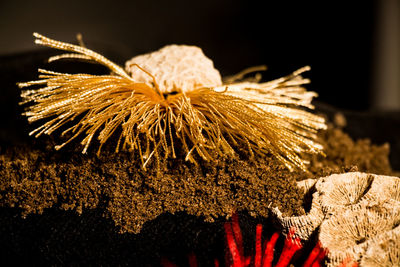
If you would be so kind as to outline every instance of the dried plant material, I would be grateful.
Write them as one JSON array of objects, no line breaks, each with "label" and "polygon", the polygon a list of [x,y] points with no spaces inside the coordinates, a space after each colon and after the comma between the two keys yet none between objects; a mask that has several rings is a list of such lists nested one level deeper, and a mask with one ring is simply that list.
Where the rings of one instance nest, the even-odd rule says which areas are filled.
[{"label": "dried plant material", "polygon": [[326,128],[324,119],[299,108],[313,108],[311,101],[316,93],[306,92],[303,86],[310,80],[302,78],[301,74],[310,68],[305,67],[288,76],[266,83],[244,82],[222,83],[219,73],[213,66],[212,61],[205,57],[199,48],[188,46],[168,46],[156,52],[136,57],[126,63],[126,71],[102,56],[84,47],[56,41],[35,33],[36,43],[69,52],[50,58],[49,62],[67,58],[93,61],[107,67],[112,71],[110,75],[69,74],[43,70],[39,70],[41,80],[21,83],[19,87],[43,86],[39,89],[30,89],[22,92],[22,104],[30,103],[24,115],[28,117],[29,122],[48,120],[44,124],[30,133],[36,136],[52,133],[72,120],[75,124],[63,131],[62,135],[69,133],[73,136],[55,149],[59,149],[82,134],[83,154],[87,151],[94,138],[100,142],[98,153],[106,142],[115,134],[118,141],[115,150],[125,149],[139,153],[143,168],[155,157],[158,163],[160,158],[176,157],[176,149],[182,149],[185,153],[185,159],[193,163],[197,162],[194,154],[207,161],[212,160],[214,152],[222,156],[236,156],[235,146],[246,144],[250,154],[271,154],[291,169],[296,166],[305,170],[307,162],[301,155],[305,153],[321,153],[322,146],[315,142],[317,130]]},{"label": "dried plant material", "polygon": [[379,235],[372,239],[370,243],[368,248],[361,259],[360,266],[370,267],[383,266],[387,267],[394,266],[400,266],[400,226],[398,226],[392,230]]}]

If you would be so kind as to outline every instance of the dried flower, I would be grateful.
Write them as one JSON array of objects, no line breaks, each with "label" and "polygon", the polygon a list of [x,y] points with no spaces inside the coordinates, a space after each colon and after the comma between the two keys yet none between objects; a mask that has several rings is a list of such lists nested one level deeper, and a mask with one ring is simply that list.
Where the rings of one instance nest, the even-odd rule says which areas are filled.
[{"label": "dried flower", "polygon": [[72,120],[75,124],[63,131],[62,135],[72,132],[72,137],[55,148],[59,149],[79,136],[84,136],[82,141],[83,153],[87,151],[94,137],[100,143],[98,154],[106,141],[115,134],[118,141],[115,150],[126,149],[139,153],[144,169],[152,158],[176,157],[177,143],[180,143],[188,161],[196,163],[194,152],[204,160],[213,160],[213,153],[224,156],[236,156],[235,146],[239,144],[247,145],[250,155],[271,153],[291,170],[295,166],[305,169],[306,162],[300,154],[307,153],[321,153],[322,147],[315,142],[317,130],[326,128],[324,119],[299,108],[300,107],[313,108],[310,102],[316,94],[312,92],[306,92],[302,86],[310,81],[299,76],[310,67],[302,68],[288,76],[266,83],[242,80],[243,72],[223,83],[218,71],[213,66],[212,61],[205,57],[200,48],[189,46],[167,46],[156,52],[136,57],[127,62],[125,70],[99,54],[82,46],[74,45],[53,40],[34,32],[35,43],[69,52],[49,59],[50,62],[66,58],[88,60],[104,65],[110,69],[111,75],[69,74],[39,69],[40,80],[18,84],[21,88],[39,85],[43,88],[24,90],[21,94],[22,104],[31,103],[24,115],[28,117],[29,122],[48,120],[29,134],[37,136],[52,133]]}]

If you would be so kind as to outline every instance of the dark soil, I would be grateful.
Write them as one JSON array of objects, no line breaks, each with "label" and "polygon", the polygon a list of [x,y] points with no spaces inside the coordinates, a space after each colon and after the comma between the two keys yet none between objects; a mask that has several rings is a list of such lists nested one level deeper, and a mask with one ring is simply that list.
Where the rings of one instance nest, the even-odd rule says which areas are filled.
[{"label": "dark soil", "polygon": [[297,180],[302,180],[308,178],[313,178],[326,176],[335,173],[339,173],[347,171],[358,171],[386,175],[397,175],[397,173],[393,171],[389,160],[390,148],[389,142],[381,145],[372,144],[370,139],[366,138],[354,140],[338,126],[330,124],[328,130],[321,132],[319,138],[320,142],[324,147],[324,151],[327,157],[317,156],[310,157],[309,173],[299,173],[296,177]]},{"label": "dark soil", "polygon": [[380,146],[372,145],[368,139],[353,141],[350,137],[337,127],[330,126],[329,130],[320,133],[320,142],[324,145],[326,157],[314,156],[310,159],[309,172],[296,171],[290,172],[273,158],[268,156],[251,160],[244,157],[233,159],[217,158],[212,162],[203,162],[197,166],[180,159],[173,159],[163,162],[160,169],[154,165],[146,171],[140,167],[140,162],[134,155],[127,153],[115,153],[104,151],[99,158],[93,154],[83,155],[79,152],[80,146],[73,146],[58,152],[53,149],[54,141],[47,136],[29,144],[10,147],[0,154],[0,204],[4,207],[17,207],[22,209],[24,215],[32,213],[42,213],[46,208],[57,207],[64,210],[74,210],[80,214],[85,209],[104,209],[104,215],[112,219],[122,232],[138,233],[145,222],[152,220],[164,213],[174,214],[181,211],[191,215],[201,216],[205,220],[211,222],[217,218],[228,217],[236,210],[246,211],[253,216],[268,217],[268,205],[276,206],[287,215],[300,215],[304,213],[302,194],[296,187],[296,181],[308,178],[313,178],[350,170],[357,170],[380,174],[392,174],[388,158],[389,152],[389,144]]}]

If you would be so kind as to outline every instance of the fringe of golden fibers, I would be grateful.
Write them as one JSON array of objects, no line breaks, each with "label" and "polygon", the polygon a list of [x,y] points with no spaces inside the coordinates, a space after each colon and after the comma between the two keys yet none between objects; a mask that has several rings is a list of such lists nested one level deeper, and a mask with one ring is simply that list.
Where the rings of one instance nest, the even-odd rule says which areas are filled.
[{"label": "fringe of golden fibers", "polygon": [[109,60],[103,56],[91,50],[84,47],[62,42],[51,39],[37,33],[33,33],[34,37],[36,37],[35,43],[41,45],[51,47],[57,49],[72,52],[76,52],[72,54],[65,54],[58,56],[50,58],[51,62],[63,58],[75,58],[83,55],[92,60],[107,67],[112,71],[117,74],[131,81],[131,77],[124,71],[124,69]]},{"label": "fringe of golden fibers", "polygon": [[302,118],[302,122],[289,113],[284,115],[276,114],[273,112],[266,112],[255,105],[252,102],[215,92],[202,92],[201,90],[191,92],[190,96],[192,101],[207,119],[205,121],[211,121],[210,129],[220,129],[218,133],[211,130],[205,131],[210,139],[215,143],[219,143],[229,151],[234,153],[230,147],[228,142],[221,133],[229,133],[230,141],[234,143],[242,142],[249,142],[251,149],[259,154],[271,153],[283,161],[290,169],[295,166],[305,169],[306,161],[302,160],[301,153],[318,153],[322,151],[322,146],[314,142],[316,130],[324,127],[320,117],[311,114],[304,111],[283,107],[279,107],[286,111],[291,111]]},{"label": "fringe of golden fibers", "polygon": [[305,169],[306,162],[301,157],[302,153],[320,153],[322,149],[320,145],[314,142],[316,131],[325,127],[324,121],[319,117],[294,107],[300,106],[311,107],[310,101],[315,94],[306,92],[301,86],[309,81],[298,76],[308,68],[306,67],[290,75],[267,83],[242,83],[230,84],[221,91],[217,89],[199,88],[184,94],[172,95],[166,100],[151,87],[145,84],[133,82],[123,69],[96,53],[86,48],[52,40],[35,33],[37,43],[74,53],[52,57],[50,61],[66,58],[77,58],[95,61],[108,67],[116,75],[64,74],[39,69],[41,80],[24,83],[19,83],[20,87],[29,87],[35,85],[45,86],[37,90],[26,90],[22,92],[23,103],[34,102],[25,113],[30,122],[46,119],[51,119],[30,133],[35,135],[50,134],[70,121],[77,121],[73,126],[63,131],[62,135],[72,131],[73,136],[55,149],[59,149],[81,134],[85,136],[81,142],[85,154],[95,135],[100,142],[99,153],[103,144],[108,140],[118,127],[123,127],[116,148],[116,153],[121,148],[139,152],[144,169],[153,156],[159,159],[159,148],[163,151],[165,157],[175,157],[175,148],[174,135],[179,139],[186,154],[186,160],[196,163],[192,155],[194,151],[205,160],[213,160],[211,150],[220,155],[236,155],[233,147],[239,143],[248,143],[250,153],[264,154],[271,153],[291,169],[295,166]]}]

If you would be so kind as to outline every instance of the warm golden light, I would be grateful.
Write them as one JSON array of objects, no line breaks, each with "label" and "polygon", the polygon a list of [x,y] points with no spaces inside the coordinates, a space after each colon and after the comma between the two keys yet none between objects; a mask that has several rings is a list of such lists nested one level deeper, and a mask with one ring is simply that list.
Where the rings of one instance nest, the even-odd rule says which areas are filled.
[{"label": "warm golden light", "polygon": [[[249,153],[261,155],[271,153],[290,169],[296,166],[305,170],[307,162],[302,157],[302,153],[322,153],[322,147],[315,141],[317,130],[326,128],[324,119],[298,107],[313,108],[311,101],[315,93],[306,91],[303,87],[310,80],[302,78],[301,74],[310,68],[305,67],[285,77],[266,83],[238,80],[233,77],[223,84],[218,71],[214,69],[211,61],[203,55],[199,48],[184,46],[168,46],[158,51],[140,58],[142,65],[134,61],[128,66],[137,68],[124,70],[104,57],[84,47],[56,41],[35,33],[36,43],[70,52],[48,59],[53,61],[65,58],[82,59],[93,61],[108,67],[112,74],[106,75],[71,74],[40,70],[40,80],[18,84],[21,88],[42,84],[42,88],[21,91],[22,104],[30,103],[25,114],[30,122],[46,119],[45,123],[30,133],[36,136],[52,133],[72,120],[76,124],[63,131],[73,133],[72,137],[55,149],[59,149],[80,135],[85,136],[81,142],[85,154],[94,137],[100,142],[99,153],[103,144],[120,128],[119,140],[115,150],[126,149],[139,153],[144,169],[152,158],[158,160],[162,157],[175,157],[178,141],[186,155],[186,160],[196,163],[194,152],[205,160],[212,160],[215,153],[222,156],[236,156],[235,147],[239,144],[247,144]],[[160,57],[166,60],[160,63]]]}]

